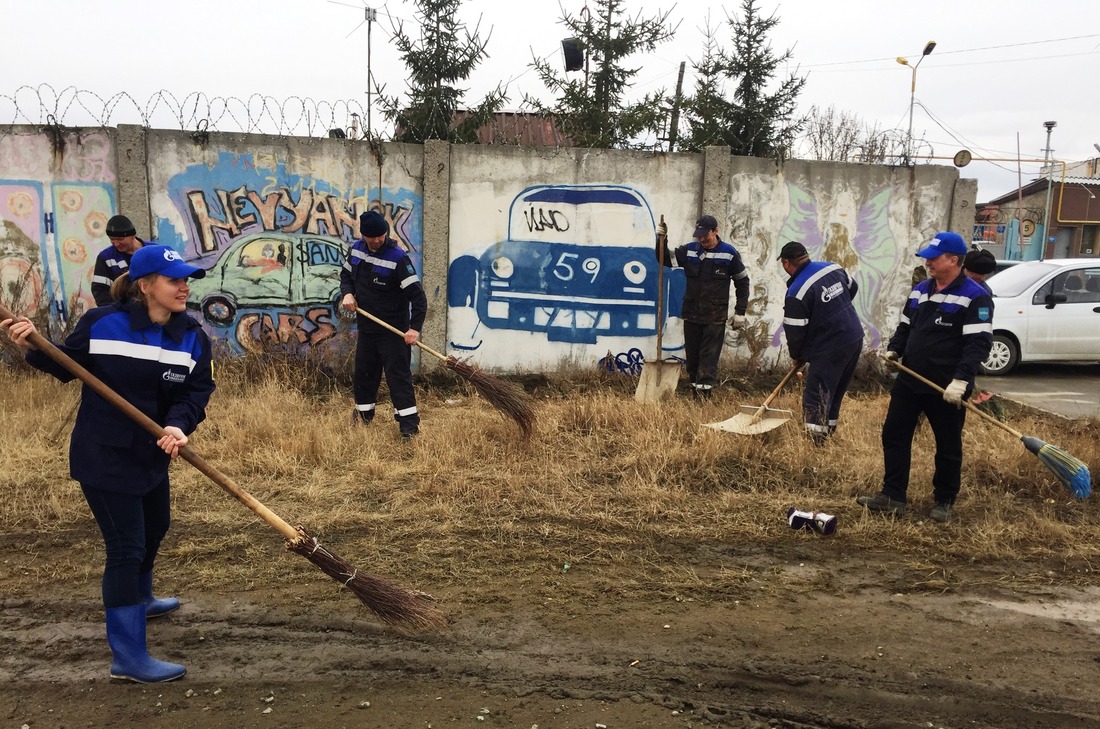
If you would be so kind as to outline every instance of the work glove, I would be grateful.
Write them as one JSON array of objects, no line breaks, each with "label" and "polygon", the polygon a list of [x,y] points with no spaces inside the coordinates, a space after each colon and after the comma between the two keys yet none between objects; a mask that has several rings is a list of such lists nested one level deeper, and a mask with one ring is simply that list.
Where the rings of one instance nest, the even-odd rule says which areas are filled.
[{"label": "work glove", "polygon": [[665,222],[661,222],[657,224],[656,230],[656,234],[659,240],[660,239],[667,237],[667,226]]},{"label": "work glove", "polygon": [[963,401],[962,399],[966,391],[967,385],[966,381],[958,379],[953,379],[949,385],[945,389],[943,393],[943,399],[949,403],[957,406],[961,406]]},{"label": "work glove", "polygon": [[745,316],[740,314],[736,314],[730,319],[730,324],[731,328],[735,330],[743,328],[747,324],[747,320]]},{"label": "work glove", "polygon": [[885,353],[884,358],[885,359],[890,362],[896,362],[900,361],[900,355],[897,351],[890,350]]}]

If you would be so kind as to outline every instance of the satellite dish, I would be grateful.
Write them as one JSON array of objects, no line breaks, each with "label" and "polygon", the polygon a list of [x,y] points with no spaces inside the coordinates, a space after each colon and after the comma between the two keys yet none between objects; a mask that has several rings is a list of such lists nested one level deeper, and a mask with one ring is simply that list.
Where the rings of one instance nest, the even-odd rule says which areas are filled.
[{"label": "satellite dish", "polygon": [[964,149],[957,152],[953,158],[953,162],[955,166],[961,168],[966,166],[972,161],[972,153]]}]

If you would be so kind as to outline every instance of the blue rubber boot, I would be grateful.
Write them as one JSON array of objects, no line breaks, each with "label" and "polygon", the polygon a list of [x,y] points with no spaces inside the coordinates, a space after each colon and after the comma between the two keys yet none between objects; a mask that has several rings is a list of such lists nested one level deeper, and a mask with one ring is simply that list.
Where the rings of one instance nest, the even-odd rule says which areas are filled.
[{"label": "blue rubber boot", "polygon": [[106,627],[108,640],[113,656],[110,673],[111,679],[123,679],[141,683],[157,683],[175,680],[185,675],[186,670],[183,665],[166,662],[151,658],[148,654],[146,644],[146,608],[144,604],[133,605],[106,609]]},{"label": "blue rubber boot", "polygon": [[153,596],[152,585],[153,573],[150,571],[139,575],[139,594],[146,607],[146,618],[150,619],[162,616],[176,610],[181,606],[178,598],[173,597],[158,599]]}]

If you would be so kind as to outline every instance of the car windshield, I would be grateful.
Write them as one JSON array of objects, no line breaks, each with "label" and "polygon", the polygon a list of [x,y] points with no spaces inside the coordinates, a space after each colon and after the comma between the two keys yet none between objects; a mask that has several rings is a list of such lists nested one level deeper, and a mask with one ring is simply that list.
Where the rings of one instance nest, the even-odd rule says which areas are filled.
[{"label": "car windshield", "polygon": [[1059,267],[1048,263],[1038,262],[1029,262],[1029,263],[1011,266],[992,277],[987,282],[996,297],[1006,298],[1018,296],[1039,279]]}]

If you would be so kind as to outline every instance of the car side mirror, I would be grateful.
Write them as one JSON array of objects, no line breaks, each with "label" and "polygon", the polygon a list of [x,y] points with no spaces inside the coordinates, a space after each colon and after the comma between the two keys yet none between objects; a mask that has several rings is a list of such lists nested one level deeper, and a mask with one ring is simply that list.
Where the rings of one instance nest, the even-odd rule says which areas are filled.
[{"label": "car side mirror", "polygon": [[1068,299],[1067,295],[1064,293],[1053,293],[1046,296],[1046,308],[1053,309],[1057,303],[1066,303]]}]

